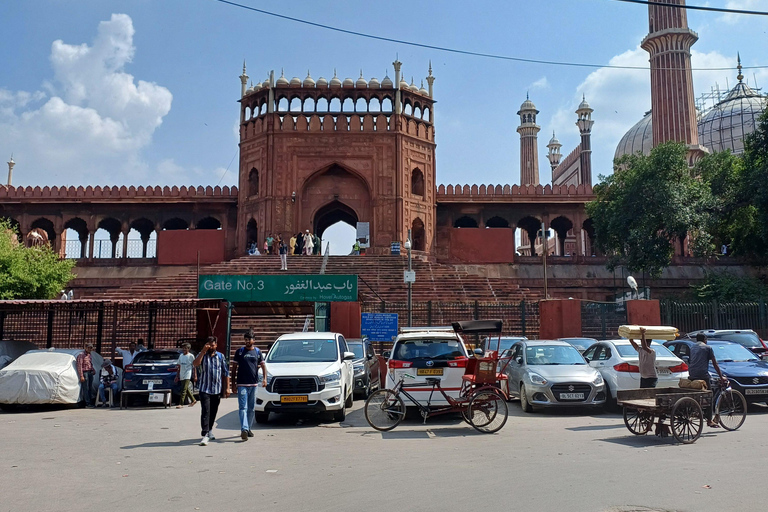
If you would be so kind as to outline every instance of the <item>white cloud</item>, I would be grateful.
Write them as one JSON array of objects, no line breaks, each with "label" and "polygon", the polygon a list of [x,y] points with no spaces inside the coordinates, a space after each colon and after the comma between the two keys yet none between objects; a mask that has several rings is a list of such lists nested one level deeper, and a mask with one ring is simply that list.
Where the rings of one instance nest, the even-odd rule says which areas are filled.
[{"label": "white cloud", "polygon": [[92,44],[71,45],[59,40],[52,42],[50,60],[54,78],[41,86],[47,91],[28,92],[0,90],[0,132],[8,134],[0,143],[0,151],[14,153],[17,162],[16,184],[133,184],[154,182],[164,175],[181,175],[183,170],[169,166],[169,161],[163,161],[154,170],[141,159],[141,151],[151,143],[153,134],[171,109],[172,95],[167,88],[142,80],[137,80],[125,71],[125,66],[131,62],[136,50],[133,44],[134,29],[130,16],[114,13],[109,21],[102,21]]},{"label": "white cloud", "polygon": [[[729,9],[742,10],[764,10],[765,6],[765,0],[729,0],[725,7]],[[751,15],[727,13],[720,17],[720,20],[730,25],[734,25],[749,18]]]},{"label": "white cloud", "polygon": [[546,76],[545,76],[532,83],[528,86],[528,90],[541,90],[548,89],[551,87]]}]

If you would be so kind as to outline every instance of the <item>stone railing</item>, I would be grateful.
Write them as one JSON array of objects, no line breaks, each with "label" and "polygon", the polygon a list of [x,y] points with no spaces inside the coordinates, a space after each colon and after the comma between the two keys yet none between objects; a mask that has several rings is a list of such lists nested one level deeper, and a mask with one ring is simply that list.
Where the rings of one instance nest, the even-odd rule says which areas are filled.
[{"label": "stone railing", "polygon": [[37,186],[17,187],[0,185],[0,198],[12,199],[16,198],[21,199],[27,198],[40,199],[84,199],[149,198],[185,198],[206,200],[214,198],[228,198],[237,199],[238,189],[234,186],[215,187],[191,186],[138,187],[132,186],[95,186],[43,187]]},{"label": "stone railing", "polygon": [[440,185],[437,190],[437,200],[443,199],[467,197],[486,197],[511,196],[579,196],[590,201],[594,196],[591,185],[570,185],[552,186],[548,184],[544,186],[540,185],[528,185],[524,186],[516,185],[466,185]]}]

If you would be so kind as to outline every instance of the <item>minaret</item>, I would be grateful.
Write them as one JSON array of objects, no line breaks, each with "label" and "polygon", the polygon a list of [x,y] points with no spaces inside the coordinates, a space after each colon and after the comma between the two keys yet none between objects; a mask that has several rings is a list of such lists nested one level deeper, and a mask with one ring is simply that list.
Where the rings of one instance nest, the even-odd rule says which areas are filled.
[{"label": "minaret", "polygon": [[7,162],[9,170],[8,171],[8,175],[7,186],[12,186],[12,174],[13,168],[15,165],[15,163],[12,157],[12,155],[9,162]]},{"label": "minaret", "polygon": [[688,146],[689,163],[693,163],[708,151],[699,145],[697,123],[693,87],[690,49],[698,39],[698,35],[688,28],[685,0],[656,0],[670,6],[649,5],[649,32],[640,45],[650,54],[653,145],[657,145],[669,141],[683,142]]},{"label": "minaret", "polygon": [[[429,97],[433,99],[433,86],[435,79],[432,72],[431,59],[429,62],[429,74],[426,79],[428,84],[428,89]],[[429,122],[434,124],[434,103],[431,109],[430,107],[429,116]]]},{"label": "minaret", "polygon": [[395,89],[395,104],[394,106],[395,110],[394,114],[400,114],[402,109],[401,101],[400,82],[400,77],[401,67],[402,63],[397,59],[393,62],[393,66],[395,71],[395,79],[394,83]]},{"label": "minaret", "polygon": [[580,171],[579,184],[592,185],[591,158],[591,131],[594,121],[590,118],[593,111],[583,95],[583,99],[576,112],[578,119],[576,123],[579,129],[581,135],[580,154]]},{"label": "minaret", "polygon": [[247,82],[249,77],[248,76],[246,72],[246,63],[244,59],[243,67],[243,71],[241,76],[239,77],[241,81],[241,97],[244,97],[247,89]]},{"label": "minaret", "polygon": [[520,117],[521,125],[516,129],[520,136],[520,185],[540,185],[539,176],[537,135],[541,128],[536,123],[536,116],[539,112],[530,100],[527,94],[527,98],[517,113]]},{"label": "minaret", "polygon": [[560,163],[562,156],[560,149],[561,149],[562,145],[556,137],[553,130],[553,135],[547,146],[549,151],[547,157],[550,163],[552,174],[552,180],[554,183],[554,172]]}]

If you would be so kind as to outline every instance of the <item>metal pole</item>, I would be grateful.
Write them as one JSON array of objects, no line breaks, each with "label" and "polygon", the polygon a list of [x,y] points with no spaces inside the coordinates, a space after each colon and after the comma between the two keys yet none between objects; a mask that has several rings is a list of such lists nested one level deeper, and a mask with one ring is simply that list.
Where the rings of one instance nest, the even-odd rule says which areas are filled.
[{"label": "metal pole", "polygon": [[[412,309],[412,284],[409,279],[408,286],[407,294],[408,320],[408,326],[412,327],[413,320]],[[412,270],[411,243],[411,229],[408,229],[408,246],[407,250],[408,260],[408,266],[409,274]]]},{"label": "metal pole", "polygon": [[544,291],[545,299],[549,298],[548,297],[547,274],[547,262],[548,242],[545,229],[545,223],[546,222],[542,221],[541,226],[542,237],[543,251],[543,261],[544,283]]}]

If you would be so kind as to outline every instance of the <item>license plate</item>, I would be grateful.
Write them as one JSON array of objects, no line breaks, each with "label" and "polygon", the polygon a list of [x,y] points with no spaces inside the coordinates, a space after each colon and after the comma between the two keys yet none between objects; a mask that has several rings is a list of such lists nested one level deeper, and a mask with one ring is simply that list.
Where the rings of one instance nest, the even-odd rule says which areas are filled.
[{"label": "license plate", "polygon": [[768,389],[746,389],[744,394],[751,395],[768,394]]},{"label": "license plate", "polygon": [[148,401],[154,403],[160,403],[164,402],[165,397],[165,393],[150,393],[149,396]]},{"label": "license plate", "polygon": [[660,375],[669,375],[671,374],[671,370],[668,368],[657,368],[657,374]]},{"label": "license plate", "polygon": [[147,385],[151,383],[152,384],[159,385],[163,383],[162,379],[144,379],[143,382],[143,384]]},{"label": "license plate", "polygon": [[560,396],[560,400],[584,400],[584,393],[560,393],[559,398]]},{"label": "license plate", "polygon": [[282,403],[307,403],[308,401],[308,396],[304,395],[302,396],[281,396],[280,401]]},{"label": "license plate", "polygon": [[426,368],[424,369],[417,369],[417,375],[420,376],[441,376],[445,373],[443,368],[436,368],[428,369],[430,368]]}]

